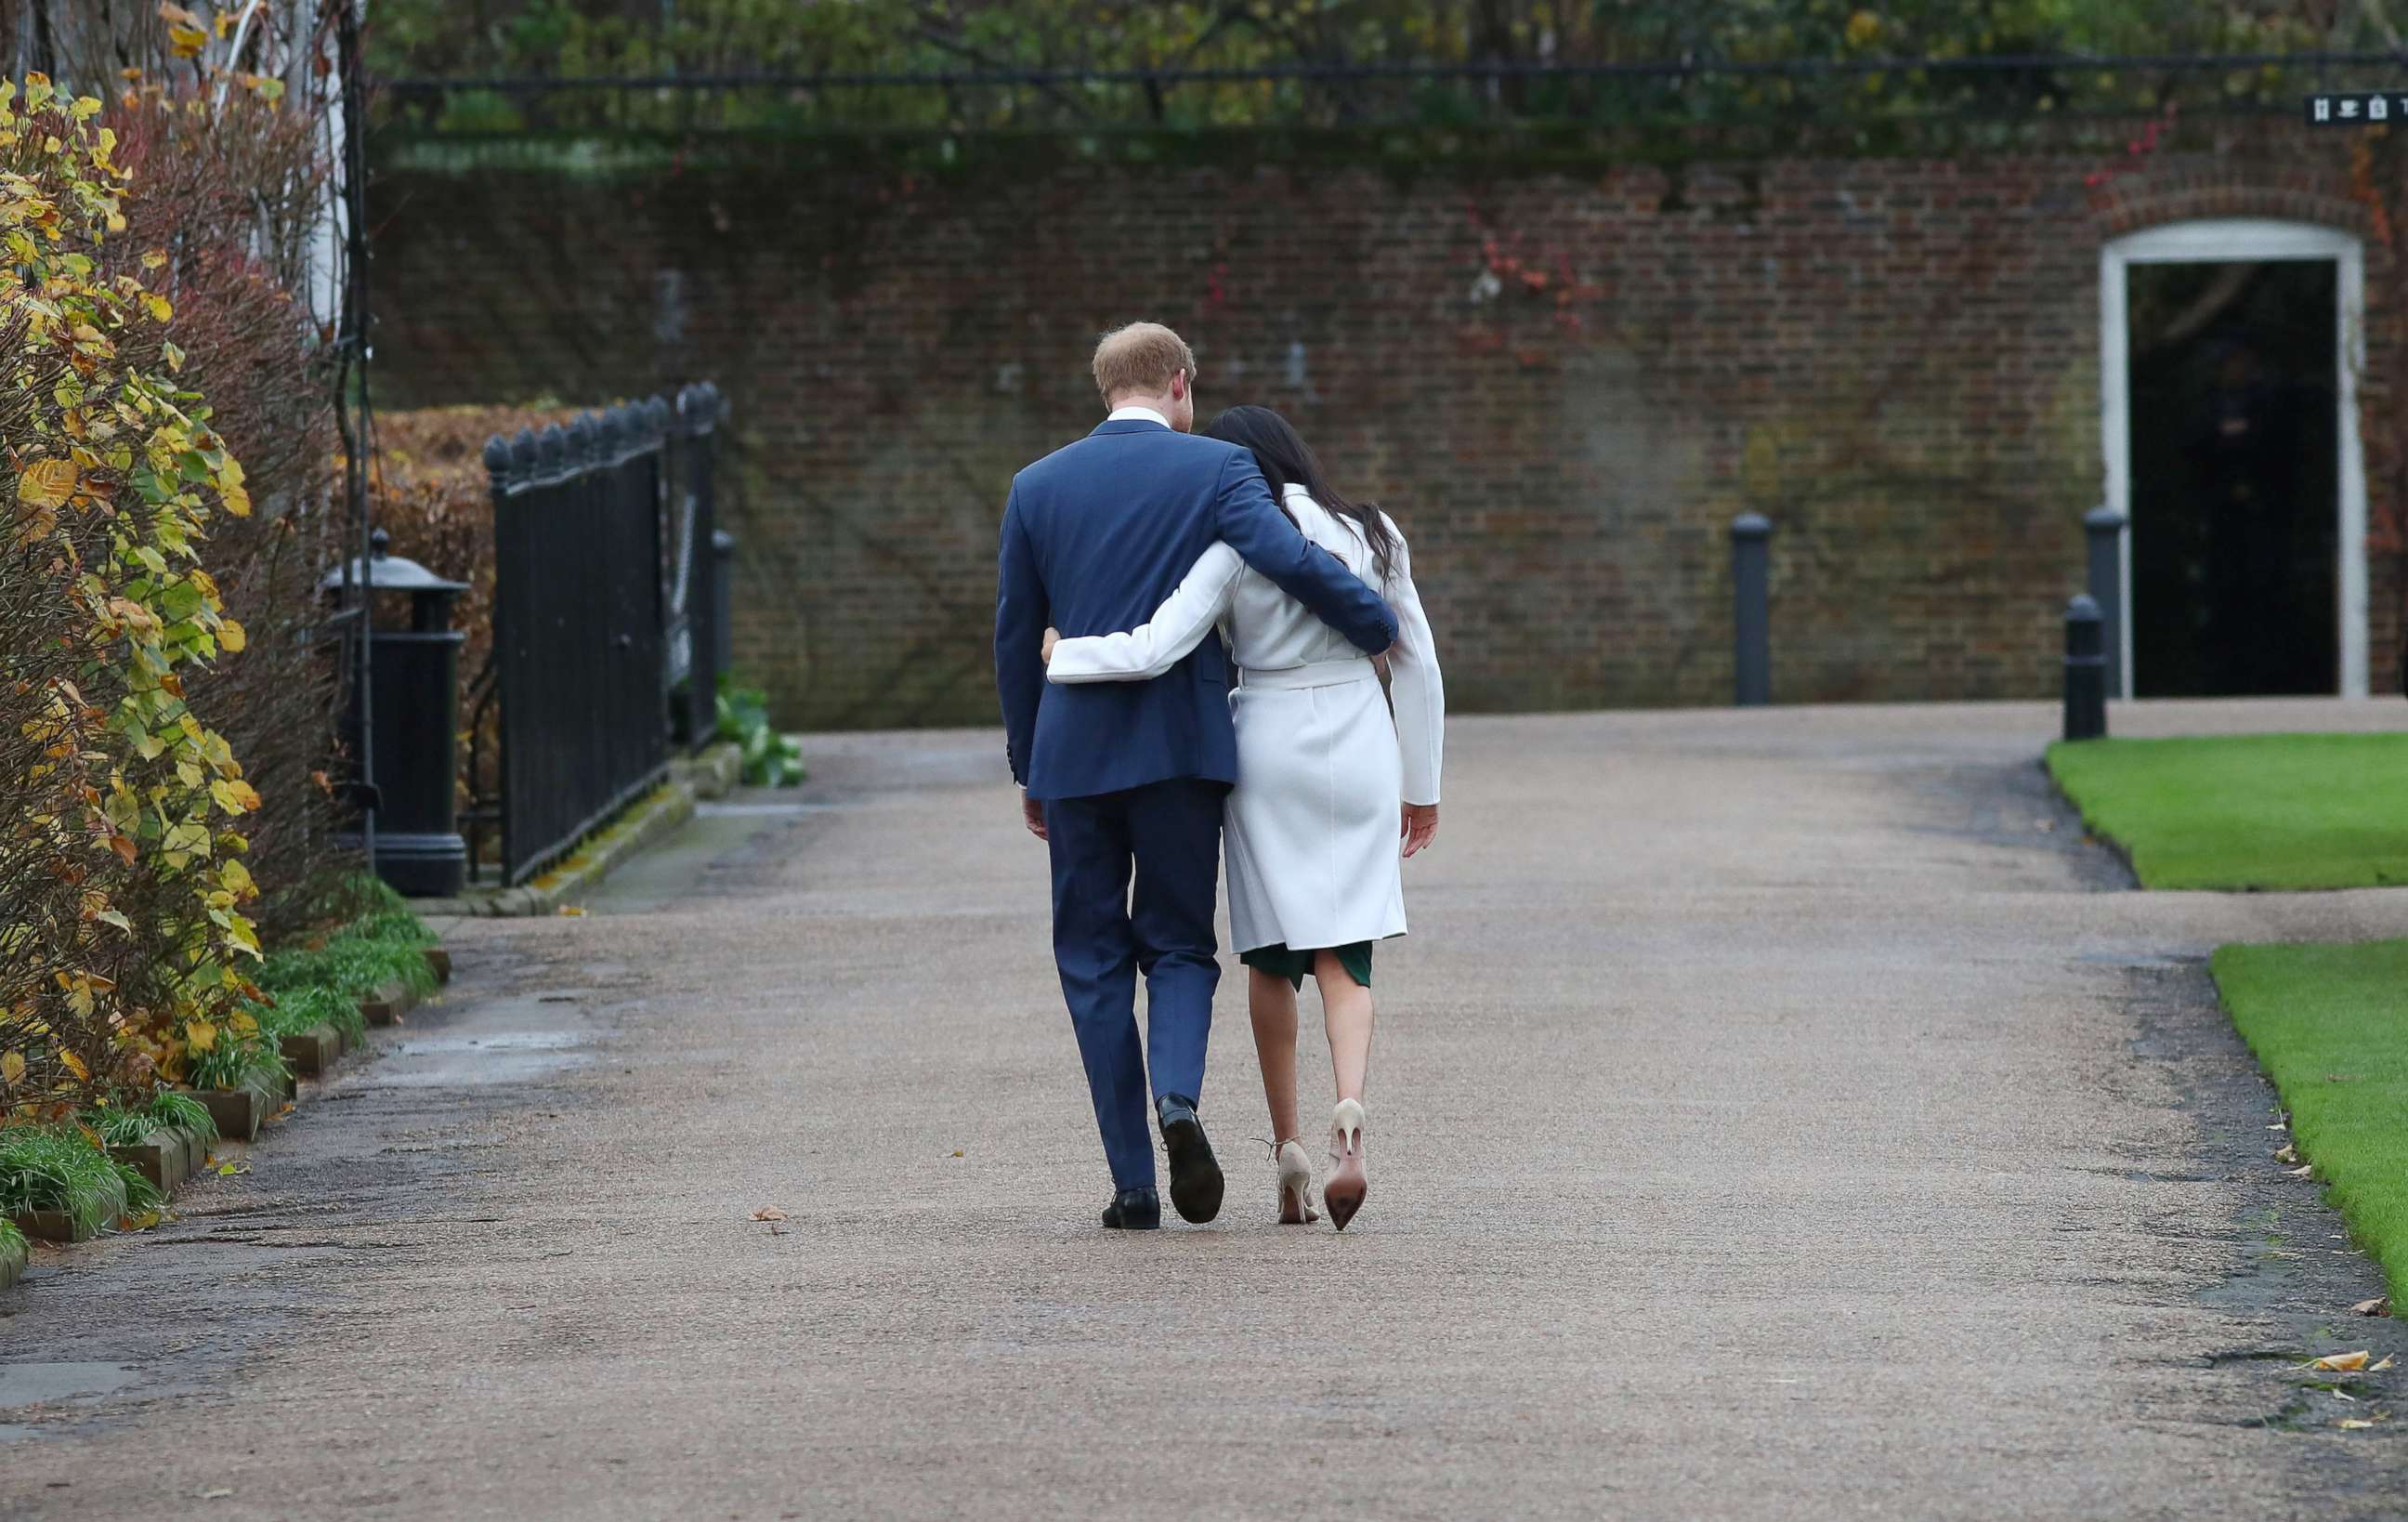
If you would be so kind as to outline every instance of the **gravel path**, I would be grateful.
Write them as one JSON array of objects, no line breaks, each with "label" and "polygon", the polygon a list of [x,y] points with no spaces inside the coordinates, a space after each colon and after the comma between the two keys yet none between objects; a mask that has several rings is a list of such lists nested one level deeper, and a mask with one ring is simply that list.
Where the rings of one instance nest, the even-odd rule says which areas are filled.
[{"label": "gravel path", "polygon": [[[150,1236],[42,1256],[0,1306],[0,1515],[12,1518],[1024,1516],[1166,1509],[1170,1515],[1940,1517],[2396,1516],[2408,1463],[2408,1371],[2366,1377],[2355,1405],[2306,1386],[2300,1359],[2345,1346],[2408,1353],[2398,1326],[2344,1314],[2382,1286],[2307,1185],[2272,1165],[2272,1098],[2215,1010],[2202,958],[2223,940],[2408,935],[2408,895],[2142,896],[2052,797],[2033,762],[2054,714],[2012,705],[1459,720],[1439,847],[1408,873],[1415,937],[1383,953],[1370,1109],[1373,1195],[1349,1234],[1277,1229],[1240,981],[1226,978],[1205,1113],[1232,1173],[1230,1207],[1213,1227],[1123,1237],[1093,1227],[1108,1186],[1046,947],[1043,851],[1021,833],[992,733],[821,738],[801,794],[740,796],[606,887],[582,917],[448,926],[461,972],[449,999],[393,1031]],[[2119,709],[2120,731],[2408,725],[2397,702]]]}]

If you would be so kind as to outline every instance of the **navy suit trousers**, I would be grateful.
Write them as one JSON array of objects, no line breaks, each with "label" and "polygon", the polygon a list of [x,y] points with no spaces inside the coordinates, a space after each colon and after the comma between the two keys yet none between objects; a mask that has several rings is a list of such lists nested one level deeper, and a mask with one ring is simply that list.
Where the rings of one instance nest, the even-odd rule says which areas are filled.
[{"label": "navy suit trousers", "polygon": [[[1197,779],[1176,779],[1099,796],[1052,799],[1044,803],[1052,865],[1055,956],[1115,1189],[1154,1187],[1156,1180],[1150,1101],[1169,1093],[1199,1100],[1213,998],[1219,977],[1215,912],[1225,783]],[[1148,1034],[1141,1053],[1135,1016],[1135,984],[1141,972],[1148,989]]]}]

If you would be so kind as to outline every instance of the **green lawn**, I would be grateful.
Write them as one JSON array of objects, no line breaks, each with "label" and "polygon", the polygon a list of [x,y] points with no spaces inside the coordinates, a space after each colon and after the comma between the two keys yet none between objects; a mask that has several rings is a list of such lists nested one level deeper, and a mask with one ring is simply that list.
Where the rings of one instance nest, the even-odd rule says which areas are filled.
[{"label": "green lawn", "polygon": [[2408,1309],[2408,940],[2357,944],[2228,945],[2215,952],[2212,968],[2227,1006],[2291,1113],[2291,1137],[2362,1243],[2386,1270],[2394,1304]]},{"label": "green lawn", "polygon": [[2047,764],[2093,832],[2125,848],[2143,886],[2154,889],[2271,890],[2320,889],[2408,883],[2408,733],[2249,736],[2164,739],[2107,739],[2053,744]]}]

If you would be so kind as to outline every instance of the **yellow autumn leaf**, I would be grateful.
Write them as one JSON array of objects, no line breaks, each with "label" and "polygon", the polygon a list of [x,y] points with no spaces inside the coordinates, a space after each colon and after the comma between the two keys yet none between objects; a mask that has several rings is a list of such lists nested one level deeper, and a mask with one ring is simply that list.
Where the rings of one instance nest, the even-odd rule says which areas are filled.
[{"label": "yellow autumn leaf", "polygon": [[173,306],[165,297],[155,293],[144,293],[143,303],[154,320],[162,323],[169,323],[173,315]]},{"label": "yellow autumn leaf", "polygon": [[26,1070],[26,1064],[22,1055],[12,1051],[5,1054],[0,1054],[0,1084],[14,1085],[22,1080]]},{"label": "yellow autumn leaf", "polygon": [[191,1050],[199,1053],[208,1053],[214,1049],[217,1034],[215,1025],[204,1020],[194,1020],[186,1025],[186,1041]]},{"label": "yellow autumn leaf", "polygon": [[77,466],[69,459],[40,459],[28,465],[21,476],[18,490],[18,500],[35,508],[54,508],[64,504],[71,497],[78,477]]},{"label": "yellow autumn leaf", "polygon": [[2322,1371],[2355,1371],[2367,1368],[2371,1350],[2358,1350],[2354,1352],[2330,1355],[2315,1358],[2308,1367],[2313,1370]]},{"label": "yellow autumn leaf", "polygon": [[218,632],[218,640],[222,650],[229,653],[239,653],[247,648],[247,633],[239,623],[231,619],[222,620]]},{"label": "yellow autumn leaf", "polygon": [[79,1081],[89,1081],[89,1069],[77,1055],[70,1051],[60,1051],[59,1057],[62,1065]]}]

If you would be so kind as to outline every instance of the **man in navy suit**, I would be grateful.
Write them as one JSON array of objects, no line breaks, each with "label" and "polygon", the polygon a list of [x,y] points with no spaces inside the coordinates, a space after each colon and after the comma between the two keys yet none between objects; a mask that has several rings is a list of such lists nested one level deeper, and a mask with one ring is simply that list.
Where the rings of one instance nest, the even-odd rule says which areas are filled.
[{"label": "man in navy suit", "polygon": [[[1394,614],[1369,585],[1301,535],[1279,510],[1250,451],[1193,435],[1196,365],[1188,345],[1161,324],[1136,323],[1105,336],[1094,355],[1095,377],[1111,416],[1092,433],[1016,475],[1003,520],[995,656],[1010,764],[1029,831],[1050,843],[1056,958],[1116,1192],[1105,1226],[1152,1229],[1160,1220],[1147,1098],[1164,1133],[1174,1208],[1191,1223],[1215,1217],[1224,1182],[1197,1113],[1219,963],[1214,916],[1224,796],[1237,776],[1226,655],[1211,639],[1167,674],[1150,682],[1048,685],[1040,646],[1049,625],[1067,637],[1111,633],[1142,625],[1217,538],[1370,654],[1385,652],[1398,634]],[[1146,977],[1150,1032],[1141,1052],[1133,1008],[1137,974]]]}]

